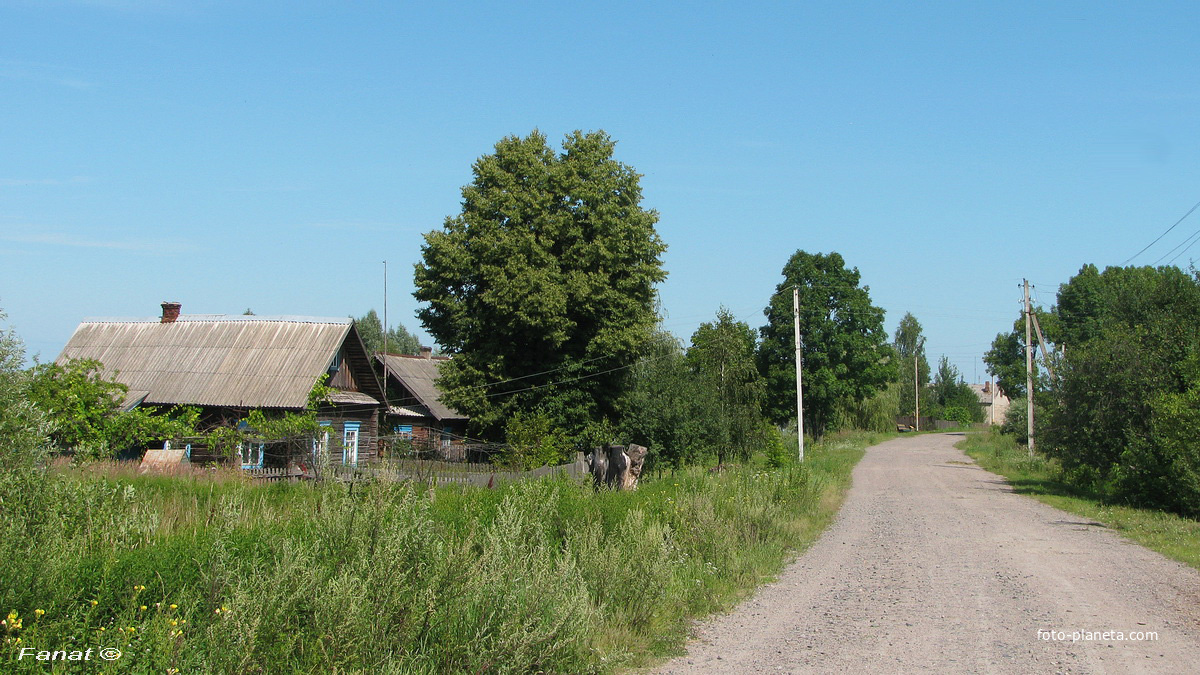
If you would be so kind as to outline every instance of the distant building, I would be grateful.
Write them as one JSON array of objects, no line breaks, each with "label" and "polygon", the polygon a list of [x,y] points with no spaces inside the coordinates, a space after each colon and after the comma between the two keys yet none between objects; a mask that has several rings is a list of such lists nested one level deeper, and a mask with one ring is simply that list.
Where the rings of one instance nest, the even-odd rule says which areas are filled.
[{"label": "distant building", "polygon": [[351,319],[282,316],[228,315],[182,315],[180,303],[163,302],[161,317],[141,319],[87,319],[79,325],[58,360],[92,358],[103,364],[106,374],[129,387],[125,407],[192,405],[202,410],[202,423],[210,427],[236,424],[252,410],[301,412],[306,408],[310,393],[321,375],[329,375],[326,384],[335,390],[330,402],[318,410],[318,422],[329,430],[303,453],[274,451],[263,445],[241,449],[243,468],[257,468],[311,461],[316,453],[328,453],[332,463],[354,465],[377,458],[379,423],[382,412],[383,388]]},{"label": "distant building", "polygon": [[997,386],[990,382],[980,384],[973,384],[969,385],[979,399],[984,411],[986,423],[998,425],[1003,423],[1011,402],[1008,396]]},{"label": "distant building", "polygon": [[439,376],[439,366],[448,361],[448,357],[433,356],[430,348],[422,346],[421,355],[377,355],[378,362],[383,366],[388,392],[389,408],[387,418],[388,432],[401,440],[412,440],[412,447],[421,454],[438,456],[448,459],[463,459],[465,450],[464,442],[469,418],[442,402],[442,393],[436,383]]}]

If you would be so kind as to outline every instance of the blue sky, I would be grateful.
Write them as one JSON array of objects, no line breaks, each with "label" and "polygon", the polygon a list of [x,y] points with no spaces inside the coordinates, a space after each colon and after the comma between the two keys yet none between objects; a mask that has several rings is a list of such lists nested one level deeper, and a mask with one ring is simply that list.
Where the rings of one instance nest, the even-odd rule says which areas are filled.
[{"label": "blue sky", "polygon": [[[617,158],[641,171],[646,206],[658,210],[669,278],[660,289],[667,327],[684,339],[722,305],[756,327],[788,256],[797,249],[842,253],[886,312],[889,332],[908,310],[924,324],[931,358],[946,353],[969,380],[984,377],[978,358],[1018,315],[1021,278],[1030,278],[1044,303],[1083,264],[1120,265],[1200,201],[1200,66],[1194,34],[1200,18],[1198,3],[891,2],[571,3],[172,2],[168,0],[0,1],[0,306],[32,354],[55,358],[79,321],[91,316],[156,316],[163,300],[181,301],[185,312],[345,316],[383,307],[383,259],[389,262],[389,318],[420,334],[411,280],[423,234],[457,211],[472,162],[503,137],[539,129],[556,143],[571,129],[603,129],[618,141]],[[1200,228],[1195,214],[1133,263],[1150,264]],[[1200,254],[1198,246],[1174,261],[1183,267]]]}]

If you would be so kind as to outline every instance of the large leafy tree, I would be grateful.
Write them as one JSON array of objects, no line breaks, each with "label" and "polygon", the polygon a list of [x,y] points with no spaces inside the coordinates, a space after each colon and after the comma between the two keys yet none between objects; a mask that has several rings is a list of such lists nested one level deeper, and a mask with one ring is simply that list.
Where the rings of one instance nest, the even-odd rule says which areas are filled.
[{"label": "large leafy tree", "polygon": [[793,254],[783,268],[784,281],[779,284],[765,311],[768,323],[760,329],[762,338],[758,354],[759,368],[767,383],[767,412],[772,421],[782,424],[794,418],[795,385],[792,287],[800,288],[800,319],[803,367],[805,430],[819,437],[828,428],[839,405],[863,401],[897,377],[897,363],[883,327],[884,310],[871,304],[868,287],[862,286],[857,268],[847,268],[840,253],[814,254],[800,250]]},{"label": "large leafy tree", "polygon": [[453,358],[442,367],[441,385],[445,401],[471,417],[475,434],[498,438],[506,420],[517,413],[537,411],[551,415],[562,430],[577,434],[590,422],[610,415],[624,387],[625,372],[655,325],[656,284],[666,277],[660,257],[666,248],[654,229],[658,214],[643,207],[639,173],[613,158],[615,142],[602,132],[568,134],[561,153],[555,153],[540,132],[524,137],[507,137],[473,165],[473,181],[462,189],[462,213],[446,219],[443,229],[427,234],[415,272],[416,298],[427,304],[417,313],[425,328]]},{"label": "large leafy tree", "polygon": [[[363,316],[354,319],[359,334],[369,354],[385,352],[384,328],[376,311],[372,309]],[[404,325],[396,325],[387,331],[386,352],[393,354],[418,354],[420,350],[419,340],[405,329]]]},{"label": "large leafy tree", "polygon": [[925,354],[923,330],[918,320],[910,313],[906,313],[900,322],[894,335],[893,346],[898,360],[899,382],[899,415],[912,415],[916,409],[916,399],[918,388],[923,388],[930,381],[930,366]]},{"label": "large leafy tree", "polygon": [[717,434],[710,440],[719,464],[730,458],[745,459],[761,445],[764,428],[762,410],[764,386],[755,364],[756,338],[753,330],[747,323],[736,321],[727,309],[721,307],[714,322],[702,323],[692,337],[686,360],[711,396],[712,404],[710,414],[714,417]]},{"label": "large leafy tree", "polygon": [[1149,505],[1166,507],[1192,516],[1200,514],[1200,449],[1196,442],[1194,402],[1200,399],[1200,279],[1173,267],[1109,267],[1101,273],[1089,264],[1058,291],[1058,331],[1066,347],[1043,448],[1060,459],[1073,476],[1090,477],[1115,490],[1120,497]]}]

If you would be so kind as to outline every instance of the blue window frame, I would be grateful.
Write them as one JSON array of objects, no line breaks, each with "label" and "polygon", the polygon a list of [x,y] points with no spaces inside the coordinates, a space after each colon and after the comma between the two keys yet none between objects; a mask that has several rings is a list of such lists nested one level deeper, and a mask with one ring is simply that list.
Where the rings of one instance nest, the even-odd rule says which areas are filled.
[{"label": "blue window frame", "polygon": [[345,422],[343,426],[343,464],[353,466],[357,465],[358,458],[359,436],[360,422]]},{"label": "blue window frame", "polygon": [[259,469],[263,468],[264,462],[264,452],[265,446],[261,443],[238,443],[238,450],[241,461],[241,469]]},{"label": "blue window frame", "polygon": [[332,422],[328,420],[318,420],[318,424],[320,428],[318,435],[313,440],[312,451],[314,463],[322,454],[328,454],[330,433],[332,425]]}]

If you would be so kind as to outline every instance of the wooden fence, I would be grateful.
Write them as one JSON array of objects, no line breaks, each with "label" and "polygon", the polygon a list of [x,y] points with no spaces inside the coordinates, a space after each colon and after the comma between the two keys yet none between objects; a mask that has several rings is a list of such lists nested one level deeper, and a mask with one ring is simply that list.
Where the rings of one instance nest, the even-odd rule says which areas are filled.
[{"label": "wooden fence", "polygon": [[243,472],[247,475],[257,480],[289,480],[320,479],[341,481],[380,480],[397,481],[410,480],[437,485],[460,484],[490,487],[500,483],[531,479],[561,473],[573,478],[581,478],[588,475],[588,469],[582,453],[577,453],[576,462],[552,467],[546,466],[530,471],[511,471],[495,465],[482,463],[448,462],[435,460],[401,459],[353,467],[339,465],[328,467],[323,476],[295,468],[278,468],[248,469]]}]

